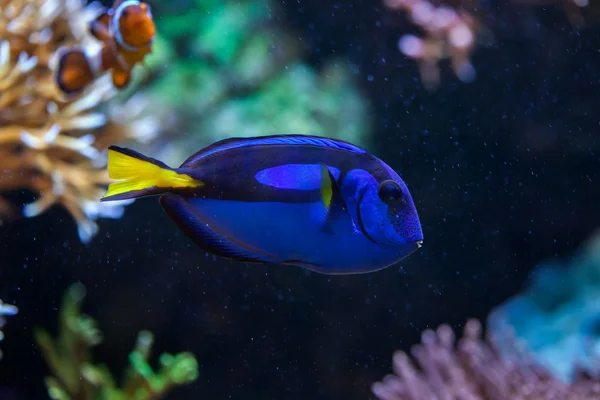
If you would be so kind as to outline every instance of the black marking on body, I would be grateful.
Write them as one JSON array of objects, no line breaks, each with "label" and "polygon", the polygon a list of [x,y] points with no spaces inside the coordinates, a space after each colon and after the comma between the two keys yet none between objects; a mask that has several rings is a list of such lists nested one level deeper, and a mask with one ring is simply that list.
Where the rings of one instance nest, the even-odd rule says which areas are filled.
[{"label": "black marking on body", "polygon": [[368,240],[377,245],[377,243],[367,232],[365,228],[360,209],[360,206],[363,200],[366,191],[362,191],[358,199],[356,208],[358,224],[361,232]]},{"label": "black marking on body", "polygon": [[177,172],[186,174],[199,181],[205,182],[205,186],[193,189],[176,190],[181,194],[200,198],[254,202],[310,203],[321,199],[320,187],[313,190],[283,189],[261,184],[255,177],[256,173],[262,170],[288,164],[325,164],[340,170],[340,177],[335,181],[341,184],[348,173],[354,169],[363,169],[370,172],[378,182],[391,178],[381,161],[369,153],[358,153],[343,149],[310,145],[288,144],[256,145],[232,148],[220,151],[195,160],[177,169]]}]

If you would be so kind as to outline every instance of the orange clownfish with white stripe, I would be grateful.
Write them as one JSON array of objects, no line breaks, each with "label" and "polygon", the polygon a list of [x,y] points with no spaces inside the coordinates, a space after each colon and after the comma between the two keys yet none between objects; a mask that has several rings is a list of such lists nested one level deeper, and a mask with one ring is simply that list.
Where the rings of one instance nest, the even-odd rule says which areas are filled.
[{"label": "orange clownfish with white stripe", "polygon": [[133,67],[138,63],[142,62],[147,54],[151,53],[156,31],[155,25],[150,8],[146,3],[135,0],[115,0],[112,7],[104,12],[95,20],[90,23],[90,31],[92,35],[103,43],[101,50],[93,54],[85,49],[66,49],[59,57],[56,79],[57,84],[60,90],[69,95],[75,94],[81,91],[95,80],[100,75],[110,70],[114,86],[120,89],[125,87],[129,84]]}]

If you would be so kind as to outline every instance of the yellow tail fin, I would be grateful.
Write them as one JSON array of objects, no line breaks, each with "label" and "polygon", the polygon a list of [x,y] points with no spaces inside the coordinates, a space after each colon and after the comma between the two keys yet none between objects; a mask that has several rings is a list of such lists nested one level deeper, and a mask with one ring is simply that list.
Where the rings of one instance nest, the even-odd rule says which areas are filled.
[{"label": "yellow tail fin", "polygon": [[101,200],[105,201],[114,200],[120,200],[145,196],[162,192],[166,189],[175,188],[190,188],[204,186],[203,182],[198,181],[188,175],[179,173],[160,161],[150,158],[132,150],[115,146],[110,146],[108,152],[108,169],[109,177],[118,181],[110,184],[106,194]]}]

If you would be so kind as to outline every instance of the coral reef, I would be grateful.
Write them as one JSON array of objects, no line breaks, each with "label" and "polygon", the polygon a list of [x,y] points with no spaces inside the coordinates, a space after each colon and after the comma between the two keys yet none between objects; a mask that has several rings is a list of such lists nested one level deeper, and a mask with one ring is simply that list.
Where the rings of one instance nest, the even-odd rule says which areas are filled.
[{"label": "coral reef", "polygon": [[45,330],[39,329],[35,330],[35,338],[54,376],[45,379],[50,398],[58,400],[124,400],[128,399],[145,400],[153,400],[161,398],[173,387],[191,382],[198,378],[198,365],[193,355],[189,353],[182,353],[175,355],[163,353],[160,357],[160,370],[156,373],[148,363],[153,339],[151,332],[143,331],[139,333],[134,350],[129,355],[130,366],[126,372],[124,383],[119,387],[107,366],[94,364],[91,359],[91,348],[99,343],[103,339],[93,319],[80,313],[80,307],[85,294],[85,288],[80,284],[74,284],[67,291],[64,297],[59,318],[59,333],[57,339],[53,339]]},{"label": "coral reef", "polygon": [[469,320],[465,327],[464,335],[455,347],[455,338],[453,330],[447,325],[440,326],[437,331],[427,330],[422,334],[422,343],[413,347],[411,353],[419,367],[415,366],[410,357],[403,352],[398,352],[394,355],[393,362],[394,375],[388,375],[383,380],[372,385],[372,391],[381,400],[564,400],[585,400],[600,398],[600,382],[582,375],[572,384],[563,383],[542,367],[531,360],[526,351],[519,348],[516,342],[511,340],[509,335],[504,336],[504,346],[511,346],[514,351],[512,359],[502,358],[497,351],[497,343],[489,338],[486,340],[482,339],[481,326],[477,320]]},{"label": "coral reef", "polygon": [[[3,303],[1,299],[0,301],[0,341],[2,341],[4,337],[4,335],[1,329],[3,328],[6,322],[6,316],[12,316],[17,314],[18,312],[18,308],[12,305]],[[2,352],[0,349],[0,360],[2,357]]]},{"label": "coral reef", "polygon": [[[488,319],[488,326],[493,335],[509,326],[517,337],[526,344],[535,360],[546,367],[559,379],[568,382],[576,378],[579,368],[591,375],[600,372],[600,231],[582,249],[581,253],[568,263],[558,261],[543,263],[534,271],[530,284],[522,293],[510,299],[493,310]],[[499,350],[504,353],[511,350],[500,346]]]},{"label": "coral reef", "polygon": [[488,330],[486,340],[481,339],[481,328],[479,322],[472,320],[467,323],[463,337],[455,348],[453,331],[447,326],[441,326],[436,332],[426,331],[422,337],[422,344],[414,347],[411,352],[421,368],[416,368],[404,352],[394,354],[394,375],[388,376],[383,381],[373,385],[373,391],[381,400],[418,399],[556,399],[583,399],[600,398],[600,321],[598,317],[600,313],[600,231],[583,248],[580,254],[567,264],[559,262],[541,264],[534,272],[532,281],[526,290],[493,310],[488,317]]},{"label": "coral reef", "polygon": [[147,64],[155,77],[145,95],[152,99],[153,108],[164,114],[161,121],[173,121],[171,126],[165,130],[176,134],[177,138],[162,136],[171,145],[167,147],[160,142],[145,150],[168,163],[179,163],[193,151],[220,139],[238,136],[257,136],[280,133],[302,133],[341,138],[367,146],[370,132],[369,109],[367,101],[357,88],[347,62],[331,60],[319,72],[303,63],[300,57],[302,53],[301,42],[288,36],[275,22],[276,7],[271,1],[233,1],[195,0],[184,9],[172,10],[175,5],[160,2],[153,6],[163,17],[156,20],[159,37],[155,45],[155,55]]},{"label": "coral reef", "polygon": [[424,34],[422,38],[409,34],[402,36],[397,45],[403,54],[419,63],[420,73],[423,84],[430,89],[438,88],[440,81],[440,72],[438,64],[445,59],[450,59],[454,73],[462,82],[471,82],[476,78],[476,72],[469,60],[476,43],[477,36],[481,28],[480,23],[471,13],[462,7],[454,8],[448,5],[434,5],[428,0],[384,0],[384,4],[390,9],[404,12],[408,14],[412,22],[420,28]]},{"label": "coral reef", "polygon": [[[123,203],[112,205],[98,202],[109,179],[103,165],[106,161],[105,149],[111,144],[130,139],[143,140],[151,138],[155,132],[155,120],[139,117],[142,104],[140,97],[131,97],[126,105],[114,103],[111,109],[108,102],[117,95],[109,76],[102,76],[79,96],[66,98],[59,92],[54,80],[58,50],[63,47],[78,46],[92,49],[100,45],[88,30],[88,22],[99,14],[100,8],[96,2],[85,7],[85,0],[0,0],[0,144],[0,192],[27,190],[40,197],[23,208],[23,215],[30,217],[38,215],[57,203],[66,208],[76,221],[80,239],[85,242],[89,241],[97,231],[96,219],[100,217],[121,217]],[[0,200],[0,219],[6,219],[19,212],[7,199]]]}]

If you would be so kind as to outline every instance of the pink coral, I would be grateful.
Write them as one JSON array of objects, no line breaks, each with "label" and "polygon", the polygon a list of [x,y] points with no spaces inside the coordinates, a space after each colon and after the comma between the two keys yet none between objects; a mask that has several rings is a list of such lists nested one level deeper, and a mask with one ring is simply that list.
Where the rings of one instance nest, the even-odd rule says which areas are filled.
[{"label": "pink coral", "polygon": [[412,358],[404,352],[399,351],[394,354],[393,363],[394,375],[388,375],[383,380],[372,385],[372,391],[381,400],[560,400],[579,400],[600,399],[600,382],[582,375],[572,384],[563,383],[554,378],[547,370],[531,361],[524,350],[520,349],[517,342],[512,342],[515,357],[510,359],[501,359],[492,339],[482,339],[481,324],[476,320],[469,320],[465,327],[463,336],[456,345],[454,331],[447,325],[440,326],[437,331],[427,330],[422,334],[422,343],[411,348]]},{"label": "pink coral", "polygon": [[400,38],[398,45],[400,51],[408,57],[419,62],[421,78],[428,88],[433,88],[439,86],[440,76],[438,64],[441,60],[449,58],[454,72],[459,79],[464,82],[474,81],[476,75],[474,67],[470,64],[470,55],[475,45],[480,26],[477,20],[467,11],[463,9],[455,9],[445,5],[436,6],[428,0],[384,0],[384,4],[389,8],[407,13],[413,23],[423,30],[423,38],[412,35],[405,35]]}]

